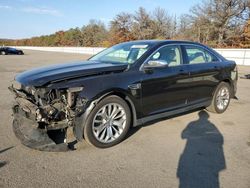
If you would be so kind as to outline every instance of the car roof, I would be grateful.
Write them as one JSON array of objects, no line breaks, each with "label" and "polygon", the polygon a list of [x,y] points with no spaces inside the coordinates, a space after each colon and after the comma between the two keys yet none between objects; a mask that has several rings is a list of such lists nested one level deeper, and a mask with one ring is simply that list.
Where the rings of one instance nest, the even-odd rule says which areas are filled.
[{"label": "car roof", "polygon": [[175,43],[184,44],[182,43],[186,44],[190,44],[199,45],[205,46],[203,44],[196,42],[189,41],[183,40],[160,40],[154,39],[156,40],[137,40],[126,42],[127,43],[139,44],[140,43],[146,43],[154,45],[161,44],[168,44]]},{"label": "car roof", "polygon": [[220,59],[225,60],[225,58],[217,52],[216,51],[212,49],[207,46],[197,42],[188,41],[184,40],[137,40],[133,41],[130,41],[126,43],[137,44],[143,44],[141,43],[149,44],[153,46],[158,46],[158,47],[162,45],[173,44],[188,44],[197,45],[204,48],[208,50],[218,57]]}]

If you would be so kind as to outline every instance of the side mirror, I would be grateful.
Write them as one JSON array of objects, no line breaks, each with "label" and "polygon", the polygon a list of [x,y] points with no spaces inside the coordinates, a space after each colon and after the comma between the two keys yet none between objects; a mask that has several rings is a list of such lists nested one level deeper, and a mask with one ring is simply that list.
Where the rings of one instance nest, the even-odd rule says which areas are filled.
[{"label": "side mirror", "polygon": [[167,67],[168,65],[168,63],[166,61],[162,60],[151,60],[147,62],[144,66],[144,68],[149,69],[154,68]]}]

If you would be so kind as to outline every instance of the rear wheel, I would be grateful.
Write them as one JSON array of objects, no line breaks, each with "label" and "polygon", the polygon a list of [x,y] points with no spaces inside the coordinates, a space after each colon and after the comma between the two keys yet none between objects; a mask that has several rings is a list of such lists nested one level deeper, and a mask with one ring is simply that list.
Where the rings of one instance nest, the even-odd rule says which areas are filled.
[{"label": "rear wheel", "polygon": [[131,115],[129,107],[124,100],[117,96],[108,96],[98,103],[96,107],[92,111],[89,116],[87,120],[86,125],[84,128],[84,136],[87,142],[97,147],[103,148],[110,147],[117,144],[123,140],[127,133],[129,129],[131,120]]},{"label": "rear wheel", "polygon": [[207,106],[207,110],[216,113],[223,113],[227,108],[230,102],[230,97],[231,91],[229,83],[221,82],[217,87],[214,94],[211,104],[208,108]]},{"label": "rear wheel", "polygon": [[5,51],[1,51],[1,55],[6,55],[6,52]]}]

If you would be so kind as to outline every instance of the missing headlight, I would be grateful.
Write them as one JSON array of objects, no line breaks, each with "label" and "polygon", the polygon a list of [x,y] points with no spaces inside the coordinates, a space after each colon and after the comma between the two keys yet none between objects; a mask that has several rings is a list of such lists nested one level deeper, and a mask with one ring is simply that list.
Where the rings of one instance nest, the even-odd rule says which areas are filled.
[{"label": "missing headlight", "polygon": [[21,83],[17,82],[19,81],[13,80],[12,83],[12,85],[15,89],[20,90],[22,87]]}]

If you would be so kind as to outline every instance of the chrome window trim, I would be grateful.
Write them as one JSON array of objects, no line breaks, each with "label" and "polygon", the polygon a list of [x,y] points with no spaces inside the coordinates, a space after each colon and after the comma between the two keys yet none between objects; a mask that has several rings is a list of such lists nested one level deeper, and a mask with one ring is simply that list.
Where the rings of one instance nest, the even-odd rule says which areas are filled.
[{"label": "chrome window trim", "polygon": [[[191,46],[195,46],[205,51],[205,52],[209,52],[207,53],[211,54],[217,58],[219,62],[220,61],[221,63],[221,59],[214,53],[208,49],[203,46],[199,45],[194,45],[196,44],[192,45],[194,44],[187,44],[183,45],[185,49],[185,46],[189,46],[187,45]],[[203,62],[206,63],[212,63],[215,61],[211,61],[209,62]],[[189,65],[195,65],[193,64],[186,64]],[[196,63],[199,64],[204,64],[202,63]]]},{"label": "chrome window trim", "polygon": [[[142,63],[139,69],[139,71],[143,71],[144,64],[152,57],[155,53],[156,52],[162,48],[168,46],[179,46],[179,47],[181,51],[181,64],[173,67],[177,67],[185,65],[187,66],[188,65],[195,65],[193,64],[184,64],[183,61],[183,56],[181,48],[183,46],[188,46],[188,45],[197,47],[201,48],[206,51],[210,53],[215,56],[218,60],[220,62],[222,62],[221,58],[216,54],[212,51],[211,51],[203,46],[198,44],[181,43],[174,43],[170,44],[166,44],[157,48],[156,50],[152,52],[148,58]],[[206,63],[214,63],[212,62],[203,62]],[[203,64],[201,63],[200,63],[198,64]]]},{"label": "chrome window trim", "polygon": [[139,69],[139,71],[143,71],[144,64],[149,61],[150,58],[159,50],[165,47],[170,46],[177,46],[180,52],[181,64],[176,66],[172,66],[174,67],[178,67],[183,65],[183,56],[181,48],[181,45],[179,44],[173,43],[175,44],[167,44],[159,47],[154,51],[151,53],[149,57],[147,57],[147,58],[141,65]]}]

